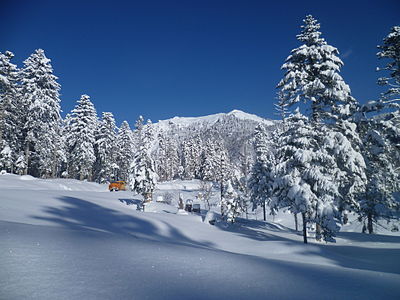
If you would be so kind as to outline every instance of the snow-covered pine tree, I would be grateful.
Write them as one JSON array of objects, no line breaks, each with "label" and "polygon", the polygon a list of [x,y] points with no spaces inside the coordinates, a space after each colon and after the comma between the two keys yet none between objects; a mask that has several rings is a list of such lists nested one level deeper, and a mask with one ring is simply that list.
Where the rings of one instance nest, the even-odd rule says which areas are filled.
[{"label": "snow-covered pine tree", "polygon": [[255,128],[254,141],[254,145],[256,153],[256,159],[251,171],[248,183],[251,201],[253,205],[253,210],[260,206],[263,207],[264,222],[266,219],[266,206],[273,194],[273,185],[274,179],[272,171],[275,164],[275,159],[272,150],[269,146],[268,136],[264,124],[260,124]]},{"label": "snow-covered pine tree", "polygon": [[388,101],[391,102],[400,101],[400,26],[394,26],[391,30],[389,34],[384,38],[382,45],[377,47],[381,50],[377,53],[378,59],[386,59],[390,61],[383,67],[376,69],[379,71],[384,71],[389,72],[388,76],[378,78],[378,84],[388,88],[382,95],[382,100],[386,102]]},{"label": "snow-covered pine tree", "polygon": [[388,113],[381,118],[380,123],[385,129],[385,134],[390,143],[392,150],[392,158],[395,157],[394,164],[397,171],[398,177],[397,181],[400,185],[400,128],[400,26],[394,26],[389,34],[383,41],[383,45],[378,47],[381,51],[377,52],[378,59],[388,59],[390,60],[384,68],[378,68],[378,70],[382,70],[389,71],[389,77],[381,77],[377,82],[384,87],[388,87],[388,89],[382,94],[380,102],[385,104]]},{"label": "snow-covered pine tree", "polygon": [[138,119],[136,120],[135,125],[135,129],[139,131],[140,133],[142,129],[143,129],[144,125],[144,120],[143,116],[140,115]]},{"label": "snow-covered pine tree", "polygon": [[394,198],[393,193],[400,191],[400,83],[400,26],[395,26],[383,41],[383,45],[377,47],[381,50],[377,54],[378,58],[383,59],[387,59],[390,61],[382,68],[377,70],[389,72],[388,76],[379,78],[377,84],[388,88],[381,96],[378,101],[371,101],[361,107],[357,127],[363,141],[362,152],[367,165],[366,172],[368,183],[360,204],[359,215],[361,219],[367,221],[366,228],[370,234],[374,232],[373,223],[382,218],[388,220],[396,216],[396,212],[399,208],[399,204]]},{"label": "snow-covered pine tree", "polygon": [[186,179],[201,178],[202,156],[203,149],[200,136],[196,136],[185,139],[182,143],[182,165],[184,172],[184,178]]},{"label": "snow-covered pine tree", "polygon": [[132,143],[133,152],[136,153],[139,149],[142,137],[142,132],[144,125],[144,120],[143,116],[140,115],[138,119],[136,121],[134,127],[135,127],[133,131],[132,132],[132,137],[133,145]]},{"label": "snow-covered pine tree", "polygon": [[[399,208],[399,204],[395,199],[393,193],[400,191],[400,182],[398,162],[400,158],[400,148],[398,144],[394,144],[388,136],[389,128],[385,126],[388,121],[384,119],[384,116],[377,116],[360,124],[361,130],[363,137],[363,153],[367,167],[366,171],[368,182],[365,192],[360,203],[360,207],[358,212],[361,219],[367,221],[367,229],[370,234],[374,232],[373,223],[380,219],[384,219],[388,220],[396,217],[396,212]],[[400,135],[397,129],[398,141]]]},{"label": "snow-covered pine tree", "polygon": [[8,171],[14,173],[15,162],[17,160],[22,149],[21,141],[21,127],[22,129],[21,118],[20,95],[18,92],[18,80],[19,72],[16,65],[10,62],[14,55],[11,51],[6,51],[4,54],[0,52],[0,168]]},{"label": "snow-covered pine tree", "polygon": [[202,156],[201,174],[201,179],[205,181],[211,181],[213,182],[217,180],[217,174],[218,162],[217,155],[214,143],[215,142],[211,140],[207,140],[203,149]]},{"label": "snow-covered pine tree", "polygon": [[231,165],[227,150],[225,146],[222,141],[217,141],[215,145],[216,145],[215,151],[217,159],[216,178],[217,181],[219,182],[221,195],[221,199],[222,199],[223,193],[223,189],[227,182],[231,180],[233,174],[232,171],[232,165]]},{"label": "snow-covered pine tree", "polygon": [[231,180],[228,180],[226,185],[224,189],[224,194],[222,199],[221,206],[222,215],[225,218],[227,222],[234,223],[236,219],[242,212],[242,208],[237,194],[232,185]]},{"label": "snow-covered pine tree", "polygon": [[116,144],[115,146],[116,138],[116,128],[114,116],[111,112],[102,112],[102,119],[100,120],[98,128],[96,132],[95,143],[95,154],[96,158],[94,170],[94,180],[100,183],[105,183],[115,179],[116,175],[116,169],[115,156]]},{"label": "snow-covered pine tree", "polygon": [[157,138],[158,144],[155,162],[156,166],[156,171],[160,182],[161,181],[166,181],[167,179],[167,165],[165,161],[166,157],[166,147],[165,136],[161,130],[158,134]]},{"label": "snow-covered pine tree", "polygon": [[345,224],[347,219],[347,211],[357,212],[359,209],[359,202],[365,191],[367,181],[366,172],[366,166],[364,158],[362,154],[362,142],[355,122],[348,120],[337,120],[335,127],[328,127],[324,141],[324,148],[331,156],[335,158],[336,163],[341,172],[339,176],[336,178],[340,194],[337,205]]},{"label": "snow-covered pine tree", "polygon": [[194,178],[195,176],[194,160],[192,156],[193,151],[192,146],[193,148],[193,144],[191,139],[187,139],[182,142],[182,162],[183,172],[184,179],[188,179],[189,180]]},{"label": "snow-covered pine tree", "polygon": [[116,150],[115,152],[116,162],[118,166],[118,170],[117,179],[121,180],[128,181],[129,175],[129,168],[132,162],[133,158],[133,147],[132,132],[127,121],[123,121],[118,131],[118,134],[116,140]]},{"label": "snow-covered pine tree", "polygon": [[244,176],[239,172],[236,171],[231,181],[234,188],[237,194],[237,198],[242,212],[246,213],[246,220],[248,217],[248,209],[251,204],[250,189],[248,184],[250,175]]},{"label": "snow-covered pine tree", "polygon": [[339,73],[343,63],[338,56],[339,52],[336,48],[330,45],[321,37],[320,26],[312,16],[308,15],[304,21],[305,24],[301,26],[303,31],[296,38],[303,43],[300,47],[292,50],[282,67],[285,72],[284,78],[279,83],[277,87],[280,89],[279,97],[283,105],[288,108],[294,104],[302,102],[310,105],[312,117],[310,118],[315,122],[328,120],[333,121],[349,117],[355,110],[357,106],[356,100],[351,96],[349,87],[344,81]]},{"label": "snow-covered pine tree", "polygon": [[325,150],[335,157],[336,163],[342,172],[342,176],[338,180],[340,195],[338,205],[340,210],[351,209],[355,211],[358,209],[358,200],[361,192],[365,187],[366,182],[365,169],[365,163],[360,153],[360,139],[352,119],[358,107],[358,103],[351,95],[350,88],[339,74],[340,69],[343,63],[338,57],[338,50],[325,42],[319,31],[320,26],[312,16],[307,16],[302,27],[302,32],[296,37],[304,44],[293,50],[282,67],[285,71],[284,78],[278,83],[280,101],[280,105],[289,108],[298,103],[303,102],[310,108],[310,120],[315,128],[321,124],[325,126],[327,138],[324,142]]},{"label": "snow-covered pine tree", "polygon": [[26,111],[25,116],[24,137],[26,161],[25,163],[27,168],[25,173],[28,173],[29,167],[33,175],[37,175],[47,177],[56,175],[57,167],[60,163],[59,150],[61,134],[60,98],[59,97],[60,86],[56,80],[58,79],[53,73],[53,69],[50,63],[52,61],[46,57],[43,49],[37,49],[29,58],[24,61],[25,66],[21,73],[21,91]]},{"label": "snow-covered pine tree", "polygon": [[145,126],[141,128],[140,135],[137,136],[139,144],[139,148],[136,153],[133,161],[131,165],[129,177],[129,182],[131,189],[137,193],[143,195],[143,202],[148,202],[152,201],[152,197],[155,187],[157,180],[157,175],[155,169],[155,164],[150,154],[153,137],[153,130],[151,121],[149,120]]},{"label": "snow-covered pine tree", "polygon": [[327,133],[326,127],[322,124],[317,127],[297,110],[287,120],[287,130],[281,135],[279,144],[280,146],[277,150],[279,162],[274,170],[276,178],[274,183],[275,193],[270,206],[276,209],[283,208],[288,208],[293,213],[301,213],[303,221],[303,234],[304,242],[307,243],[307,224],[310,222],[315,222],[321,227],[323,238],[327,241],[334,241],[335,234],[339,229],[340,216],[337,207],[337,200],[340,196],[337,184],[335,180],[340,172],[336,164],[335,158],[325,151],[324,146]]},{"label": "snow-covered pine tree", "polygon": [[179,164],[179,158],[177,150],[177,146],[175,140],[167,136],[161,131],[158,135],[158,147],[156,155],[157,159],[156,158],[157,172],[158,176],[161,181],[166,181],[171,180],[178,174]]},{"label": "snow-covered pine tree", "polygon": [[220,187],[221,200],[223,195],[223,188],[227,181],[231,179],[232,173],[232,169],[228,155],[227,151],[222,141],[206,140],[205,146],[203,150],[202,161],[202,180],[217,182]]},{"label": "snow-covered pine tree", "polygon": [[76,106],[72,111],[70,123],[68,146],[70,155],[69,156],[69,170],[68,172],[72,178],[76,178],[81,180],[86,179],[91,180],[93,173],[93,165],[96,159],[94,151],[95,137],[95,133],[98,126],[98,120],[96,110],[88,95],[82,95]]},{"label": "snow-covered pine tree", "polygon": [[166,152],[168,160],[167,169],[166,167],[167,175],[167,180],[172,180],[177,177],[179,172],[180,162],[178,150],[178,146],[177,141],[173,138],[167,138],[166,141]]}]

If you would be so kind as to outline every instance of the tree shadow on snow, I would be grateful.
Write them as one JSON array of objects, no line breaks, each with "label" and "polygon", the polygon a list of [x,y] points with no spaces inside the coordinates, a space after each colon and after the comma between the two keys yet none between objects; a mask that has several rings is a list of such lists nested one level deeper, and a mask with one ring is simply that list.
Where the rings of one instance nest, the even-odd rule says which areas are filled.
[{"label": "tree shadow on snow", "polygon": [[359,242],[369,242],[390,243],[395,243],[400,244],[400,236],[385,235],[379,234],[371,234],[373,235],[354,232],[338,232],[337,236],[344,239]]},{"label": "tree shadow on snow", "polygon": [[[232,224],[224,222],[217,222],[216,227],[222,230],[234,233],[239,235],[243,237],[259,241],[279,241],[292,242],[294,241],[273,233],[278,233],[287,232],[295,234],[300,234],[296,231],[281,225],[275,224],[268,222],[254,220],[250,220],[241,218],[237,218],[235,223]],[[268,232],[264,231],[268,229]]]},{"label": "tree shadow on snow", "polygon": [[[66,204],[62,207],[45,207],[44,210],[49,216],[32,216],[37,219],[49,221],[71,229],[83,231],[105,232],[110,234],[130,236],[136,238],[166,243],[172,245],[176,244],[222,252],[226,252],[215,248],[212,243],[195,241],[181,233],[178,229],[161,220],[162,227],[158,227],[153,223],[135,216],[131,210],[127,214],[92,203],[75,197],[64,196],[57,199]],[[296,253],[306,255],[317,255],[330,260],[334,264],[347,268],[400,274],[400,260],[396,259],[400,256],[400,249],[370,248],[351,245],[338,245],[315,243],[312,238],[309,245],[303,245],[301,236],[298,236],[298,240],[280,235],[279,233],[300,234],[291,229],[271,223],[259,221],[239,219],[237,223],[229,226],[217,221],[217,228],[240,235],[247,238],[256,240],[264,243],[266,251],[268,251],[268,241],[281,241],[289,247],[297,246]],[[399,237],[391,237],[374,235],[369,241],[399,243]],[[359,239],[366,242],[362,234],[352,233],[340,233],[339,236],[354,240]],[[129,199],[120,199],[121,202],[130,203]],[[132,204],[136,204],[136,200],[132,200]]]},{"label": "tree shadow on snow", "polygon": [[129,206],[130,205],[137,205],[141,203],[141,201],[137,199],[126,199],[120,198],[119,200],[120,202],[125,204]]},{"label": "tree shadow on snow", "polygon": [[[125,214],[118,211],[101,206],[75,197],[64,196],[57,198],[67,205],[60,207],[45,207],[44,211],[51,216],[33,216],[33,218],[52,222],[63,226],[70,229],[105,232],[118,235],[128,235],[135,238],[145,239],[155,241],[166,242],[170,244],[179,244],[203,248],[209,248],[213,246],[209,243],[204,243],[198,242],[187,237],[182,234],[174,227],[164,222],[162,235],[160,231],[154,224],[146,220],[136,217],[131,214]],[[121,203],[128,199],[120,199]],[[132,204],[136,204],[136,200],[132,200]]]},{"label": "tree shadow on snow", "polygon": [[[319,256],[329,260],[335,265],[353,269],[376,271],[389,273],[400,274],[400,247],[394,248],[379,248],[363,247],[359,245],[340,245],[329,243],[324,243],[316,242],[313,237],[309,237],[309,245],[304,245],[301,231],[296,231],[281,225],[262,221],[242,219],[238,218],[236,223],[232,224],[227,224],[223,222],[218,222],[216,227],[222,230],[234,233],[244,237],[265,243],[267,252],[268,241],[280,241],[285,243],[287,247],[298,246],[294,251],[298,254]],[[345,232],[340,232],[337,237],[360,242],[395,243],[400,244],[400,236],[395,236],[375,235],[369,236],[361,233]],[[279,235],[279,233],[287,233],[298,236],[298,240]]]}]

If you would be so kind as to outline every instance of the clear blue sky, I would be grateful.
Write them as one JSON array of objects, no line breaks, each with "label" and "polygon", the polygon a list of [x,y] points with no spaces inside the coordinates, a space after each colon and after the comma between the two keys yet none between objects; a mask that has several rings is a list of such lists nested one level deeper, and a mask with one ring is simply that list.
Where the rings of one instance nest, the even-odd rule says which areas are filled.
[{"label": "clear blue sky", "polygon": [[151,0],[144,1],[58,0],[1,0],[0,19],[0,51],[11,50],[17,55],[15,61],[19,66],[36,48],[43,48],[51,61],[62,88],[62,110],[69,113],[82,93],[90,94],[99,114],[103,111],[113,111],[118,123],[125,119],[132,124],[139,114],[154,121],[175,116],[196,116],[239,109],[268,118],[275,118],[273,108],[276,93],[275,86],[282,76],[280,67],[292,49],[299,45],[295,37],[306,14],[312,14],[320,21],[322,33],[327,42],[340,50],[345,65],[342,71],[342,75],[351,88],[354,96],[362,102],[378,97],[381,89],[375,85],[378,74],[374,70],[380,62],[376,58],[376,47],[393,25],[400,25],[400,0],[330,1],[270,1],[201,0],[197,1]]}]

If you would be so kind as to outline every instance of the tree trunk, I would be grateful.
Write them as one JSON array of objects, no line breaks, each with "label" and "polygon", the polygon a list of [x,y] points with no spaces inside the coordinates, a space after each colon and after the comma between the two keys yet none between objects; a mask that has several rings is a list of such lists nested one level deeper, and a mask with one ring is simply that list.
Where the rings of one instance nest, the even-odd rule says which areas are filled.
[{"label": "tree trunk", "polygon": [[27,142],[25,148],[25,167],[23,173],[25,175],[29,174],[28,173],[29,159],[30,154],[29,147],[29,142]]},{"label": "tree trunk", "polygon": [[321,241],[322,237],[321,231],[321,227],[320,224],[317,223],[316,226],[316,239],[317,241]]},{"label": "tree trunk", "polygon": [[220,207],[221,217],[224,217],[223,202],[223,180],[221,180],[220,183]]},{"label": "tree trunk", "polygon": [[265,222],[266,220],[266,204],[264,200],[263,205],[263,218]]},{"label": "tree trunk", "polygon": [[372,214],[370,213],[368,213],[367,218],[367,225],[368,233],[371,234],[373,233],[373,221]]},{"label": "tree trunk", "polygon": [[303,240],[306,245],[308,243],[307,238],[307,225],[306,214],[304,213],[302,213],[303,230]]},{"label": "tree trunk", "polygon": [[343,215],[343,223],[345,226],[348,222],[348,214],[345,212]]},{"label": "tree trunk", "polygon": [[297,213],[294,213],[295,228],[296,233],[298,230],[298,222]]}]

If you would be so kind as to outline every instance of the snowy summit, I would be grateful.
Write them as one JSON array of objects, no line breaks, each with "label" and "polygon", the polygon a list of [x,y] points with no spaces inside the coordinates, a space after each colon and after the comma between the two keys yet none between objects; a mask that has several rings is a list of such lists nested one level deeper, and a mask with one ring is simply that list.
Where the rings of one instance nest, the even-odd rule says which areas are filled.
[{"label": "snowy summit", "polygon": [[167,127],[172,124],[182,127],[186,127],[190,126],[194,124],[201,124],[210,126],[214,124],[219,121],[229,118],[233,117],[242,120],[248,121],[252,121],[265,124],[266,126],[273,125],[275,121],[264,119],[256,115],[247,113],[240,110],[235,109],[227,113],[219,113],[205,116],[195,117],[180,117],[176,116],[172,118],[164,120],[159,120],[157,124],[161,128]]}]

